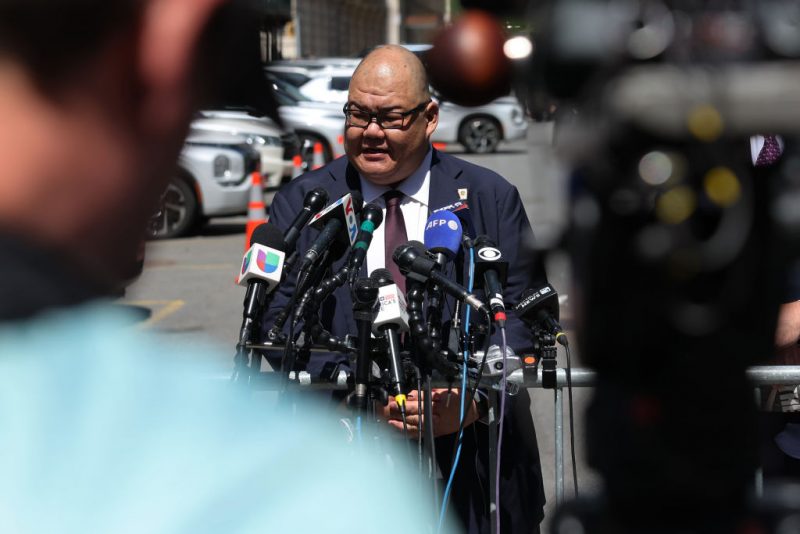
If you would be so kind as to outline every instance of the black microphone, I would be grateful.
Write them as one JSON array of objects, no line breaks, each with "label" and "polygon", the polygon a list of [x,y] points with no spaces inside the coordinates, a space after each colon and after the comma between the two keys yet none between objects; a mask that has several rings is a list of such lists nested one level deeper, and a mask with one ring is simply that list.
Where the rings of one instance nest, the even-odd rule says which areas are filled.
[{"label": "black microphone", "polygon": [[358,230],[358,219],[357,215],[363,207],[363,199],[359,191],[354,191],[345,195],[316,215],[311,220],[308,225],[321,230],[314,242],[304,255],[300,265],[300,272],[307,271],[317,260],[336,241],[352,246],[355,241]]},{"label": "black microphone", "polygon": [[373,312],[379,291],[377,286],[373,280],[366,278],[357,279],[353,288],[353,314],[357,327],[358,333],[357,357],[355,377],[355,386],[353,400],[356,408],[362,412],[366,411],[368,406],[369,386],[372,363],[370,348]]},{"label": "black microphone", "polygon": [[410,279],[425,283],[430,280],[441,286],[446,292],[455,298],[463,301],[477,310],[490,315],[490,309],[474,295],[462,286],[451,281],[437,270],[438,265],[435,260],[428,257],[423,244],[416,241],[411,241],[396,248],[393,254],[393,259],[402,273]]},{"label": "black microphone", "polygon": [[361,215],[361,224],[358,236],[353,246],[347,265],[350,274],[351,284],[353,283],[364,261],[368,249],[372,240],[374,232],[383,222],[383,211],[377,204],[369,203],[362,208]]},{"label": "black microphone", "polygon": [[463,240],[475,239],[476,233],[474,222],[471,216],[469,205],[467,199],[463,199],[451,204],[437,209],[433,211],[434,214],[446,211],[450,212],[456,216],[460,220],[463,231]]},{"label": "black microphone", "polygon": [[499,326],[504,326],[506,318],[503,294],[503,288],[507,280],[508,262],[502,260],[502,254],[493,241],[488,236],[482,235],[476,238],[474,244],[476,252],[475,269],[476,287],[484,289],[485,294],[488,299],[492,314]]},{"label": "black microphone", "polygon": [[244,320],[254,320],[259,312],[263,310],[263,302],[266,295],[275,289],[280,281],[286,244],[283,235],[278,227],[270,223],[263,223],[254,229],[251,239],[251,246],[245,254],[238,282],[239,285],[247,285],[247,292],[244,300],[243,313]]},{"label": "black microphone", "polygon": [[267,306],[268,295],[279,285],[284,261],[286,245],[283,235],[278,227],[269,223],[264,223],[255,228],[251,237],[251,246],[244,256],[238,283],[247,287],[243,305],[243,318],[238,340],[236,362],[238,369],[245,365],[245,355],[244,348],[247,343],[251,341],[253,325],[258,324],[260,315]]},{"label": "black microphone", "polygon": [[388,344],[391,376],[394,396],[403,417],[405,417],[405,407],[406,397],[402,390],[400,357],[399,359],[400,347],[399,333],[409,331],[407,307],[405,298],[399,287],[395,284],[391,274],[387,269],[377,269],[371,274],[370,278],[378,289],[379,308],[373,320],[373,332],[383,334]]},{"label": "black microphone", "polygon": [[308,223],[311,218],[322,210],[328,202],[329,196],[326,190],[322,188],[315,188],[306,193],[303,203],[303,207],[289,227],[283,237],[287,247],[285,250],[293,250],[299,237],[303,227]]},{"label": "black microphone", "polygon": [[559,309],[558,294],[551,285],[547,284],[538,289],[528,289],[523,292],[520,301],[514,308],[517,315],[525,324],[532,328],[541,326],[556,337],[556,341],[564,346],[568,346],[568,340],[559,322]]}]

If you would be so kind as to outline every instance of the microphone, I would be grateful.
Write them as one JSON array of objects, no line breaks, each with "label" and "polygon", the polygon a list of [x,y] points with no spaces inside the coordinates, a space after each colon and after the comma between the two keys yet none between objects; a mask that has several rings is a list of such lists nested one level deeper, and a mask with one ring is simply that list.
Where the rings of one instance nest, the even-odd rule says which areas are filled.
[{"label": "microphone", "polygon": [[506,318],[504,301],[502,292],[507,279],[508,262],[502,260],[502,254],[493,241],[484,234],[475,239],[474,245],[476,249],[475,276],[478,282],[478,288],[483,288],[489,302],[490,307],[495,320],[499,326],[504,326]]},{"label": "microphone", "polygon": [[[426,223],[424,234],[424,245],[433,255],[442,270],[447,262],[454,259],[460,250],[462,235],[462,227],[458,217],[449,211],[442,211],[431,214]],[[434,338],[439,338],[441,334],[441,312],[443,299],[442,290],[436,283],[429,288],[429,299],[427,321],[429,335]],[[456,333],[455,328],[450,334]]]},{"label": "microphone", "polygon": [[433,213],[441,213],[447,211],[457,216],[461,223],[464,237],[474,239],[476,236],[475,226],[470,212],[469,205],[466,199],[464,199],[438,209],[434,210]]},{"label": "microphone", "polygon": [[284,240],[286,244],[286,250],[293,250],[300,235],[302,229],[314,215],[321,211],[328,201],[329,196],[326,190],[318,187],[307,192],[304,198],[303,207],[289,227],[284,235]]},{"label": "microphone", "polygon": [[406,244],[398,246],[393,253],[393,259],[404,275],[413,280],[425,283],[430,280],[442,287],[446,292],[457,299],[464,301],[475,309],[489,315],[490,309],[474,295],[470,293],[462,286],[451,281],[437,270],[438,264],[432,259],[428,257],[423,244],[416,241],[412,241]]},{"label": "microphone", "polygon": [[257,324],[260,313],[267,307],[267,297],[281,281],[284,261],[286,244],[282,232],[274,225],[267,222],[258,226],[253,232],[251,239],[251,246],[244,256],[237,284],[248,286],[243,305],[243,319],[238,339],[236,362],[238,368],[245,365],[243,348],[247,342],[251,340],[253,324]]},{"label": "microphone", "polygon": [[389,354],[391,376],[394,396],[404,418],[406,397],[403,392],[401,382],[400,348],[399,333],[409,331],[407,306],[405,297],[393,280],[390,272],[386,269],[376,269],[369,277],[378,288],[378,296],[379,308],[373,322],[373,332],[377,334],[382,333],[387,341]]},{"label": "microphone", "polygon": [[357,215],[362,209],[363,199],[359,192],[355,191],[345,195],[313,217],[308,225],[321,231],[315,241],[304,255],[300,265],[300,272],[307,271],[328,248],[336,241],[352,246],[355,240],[358,230],[358,220]]},{"label": "microphone", "polygon": [[251,246],[244,255],[242,265],[237,282],[241,286],[252,287],[256,284],[263,284],[266,293],[270,293],[281,281],[285,256],[286,244],[283,236],[278,227],[270,223],[263,223],[254,230],[251,239]]},{"label": "microphone", "polygon": [[353,299],[353,315],[357,326],[358,334],[357,357],[355,375],[355,386],[353,400],[355,407],[363,413],[367,410],[372,361],[370,352],[371,324],[374,306],[379,292],[377,286],[373,280],[368,278],[362,278],[355,281],[352,293]]},{"label": "microphone", "polygon": [[532,328],[541,325],[552,334],[556,336],[556,341],[565,346],[569,345],[567,338],[559,322],[559,309],[558,294],[551,285],[547,284],[538,289],[528,289],[523,292],[520,301],[514,308],[519,318],[527,325]]},{"label": "microphone", "polygon": [[383,222],[383,211],[377,204],[369,203],[362,208],[361,215],[362,220],[359,233],[351,253],[348,263],[348,270],[350,271],[351,285],[354,281],[364,261],[368,249],[371,243],[374,232]]},{"label": "microphone", "polygon": [[463,231],[462,226],[457,216],[449,211],[433,212],[426,222],[424,234],[424,244],[426,248],[437,256],[437,263],[443,266],[448,261],[454,259],[460,248]]}]

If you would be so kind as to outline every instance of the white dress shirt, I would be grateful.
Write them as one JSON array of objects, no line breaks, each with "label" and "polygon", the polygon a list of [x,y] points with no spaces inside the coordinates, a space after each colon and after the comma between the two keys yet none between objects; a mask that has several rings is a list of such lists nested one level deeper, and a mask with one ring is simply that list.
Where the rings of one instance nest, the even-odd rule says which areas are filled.
[{"label": "white dress shirt", "polygon": [[[404,194],[400,205],[404,220],[408,239],[423,242],[425,226],[429,213],[429,201],[430,171],[432,155],[430,147],[419,167],[408,178],[404,180],[395,188]],[[366,261],[368,274],[377,269],[385,267],[385,240],[384,223],[374,231],[372,241],[367,252]],[[393,188],[386,186],[373,184],[359,174],[364,203],[373,202],[382,207],[385,223],[386,211],[385,201],[382,195]]]}]

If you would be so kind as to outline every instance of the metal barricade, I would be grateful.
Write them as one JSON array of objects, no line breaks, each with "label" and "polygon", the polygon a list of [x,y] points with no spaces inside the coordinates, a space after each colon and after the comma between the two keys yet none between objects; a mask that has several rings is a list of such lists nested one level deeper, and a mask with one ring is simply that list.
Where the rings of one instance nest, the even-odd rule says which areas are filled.
[{"label": "metal barricade", "polygon": [[[555,474],[555,486],[556,504],[560,505],[564,499],[564,437],[563,414],[563,389],[567,387],[567,374],[565,368],[556,368],[556,376],[554,408]],[[800,384],[800,365],[797,366],[755,366],[747,369],[746,374],[749,381],[755,386],[755,400],[760,403],[759,386]],[[307,372],[291,373],[289,380],[296,385],[311,389],[329,389],[344,390],[348,389],[348,375],[342,371],[336,376],[324,381],[316,381]],[[537,368],[535,373],[519,369],[508,374],[508,381],[520,387],[545,389],[542,383],[542,370]],[[596,372],[585,368],[572,368],[571,373],[571,382],[573,387],[593,387],[596,383]],[[280,389],[280,377],[272,373],[261,373],[258,380],[262,389]],[[763,476],[759,469],[755,476],[755,490],[757,497],[763,494]],[[434,381],[434,386],[447,387],[446,383]],[[272,346],[264,345],[256,348],[270,348]]]},{"label": "metal barricade", "polygon": [[[558,368],[555,392],[554,426],[555,454],[555,486],[556,504],[560,505],[564,499],[564,466],[563,405],[563,390],[567,385],[567,374],[565,368]],[[800,366],[755,366],[747,369],[746,374],[749,381],[756,387],[775,385],[789,385],[800,384]],[[593,387],[596,382],[596,372],[583,368],[573,368],[571,372],[572,387]],[[763,476],[760,470],[756,473],[755,482],[755,494],[760,497],[763,493]],[[526,387],[541,388],[541,381],[534,383],[525,382]],[[759,400],[758,389],[756,389],[756,400]]]}]

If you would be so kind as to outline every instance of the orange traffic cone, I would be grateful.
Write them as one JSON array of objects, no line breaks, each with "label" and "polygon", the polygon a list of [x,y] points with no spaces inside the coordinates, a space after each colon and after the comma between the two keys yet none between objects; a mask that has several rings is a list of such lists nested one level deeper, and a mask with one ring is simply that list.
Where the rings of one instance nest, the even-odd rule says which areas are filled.
[{"label": "orange traffic cone", "polygon": [[293,166],[292,179],[293,179],[303,174],[303,167],[302,169],[303,162],[301,154],[296,154],[293,158]]},{"label": "orange traffic cone", "polygon": [[250,199],[248,205],[248,218],[246,226],[246,232],[245,251],[249,249],[251,237],[254,230],[257,226],[266,222],[267,218],[264,196],[262,178],[261,174],[257,171],[252,173],[252,183],[250,193]]},{"label": "orange traffic cone", "polygon": [[315,170],[324,166],[325,164],[323,148],[322,143],[316,142],[313,149],[313,159],[312,170]]}]

